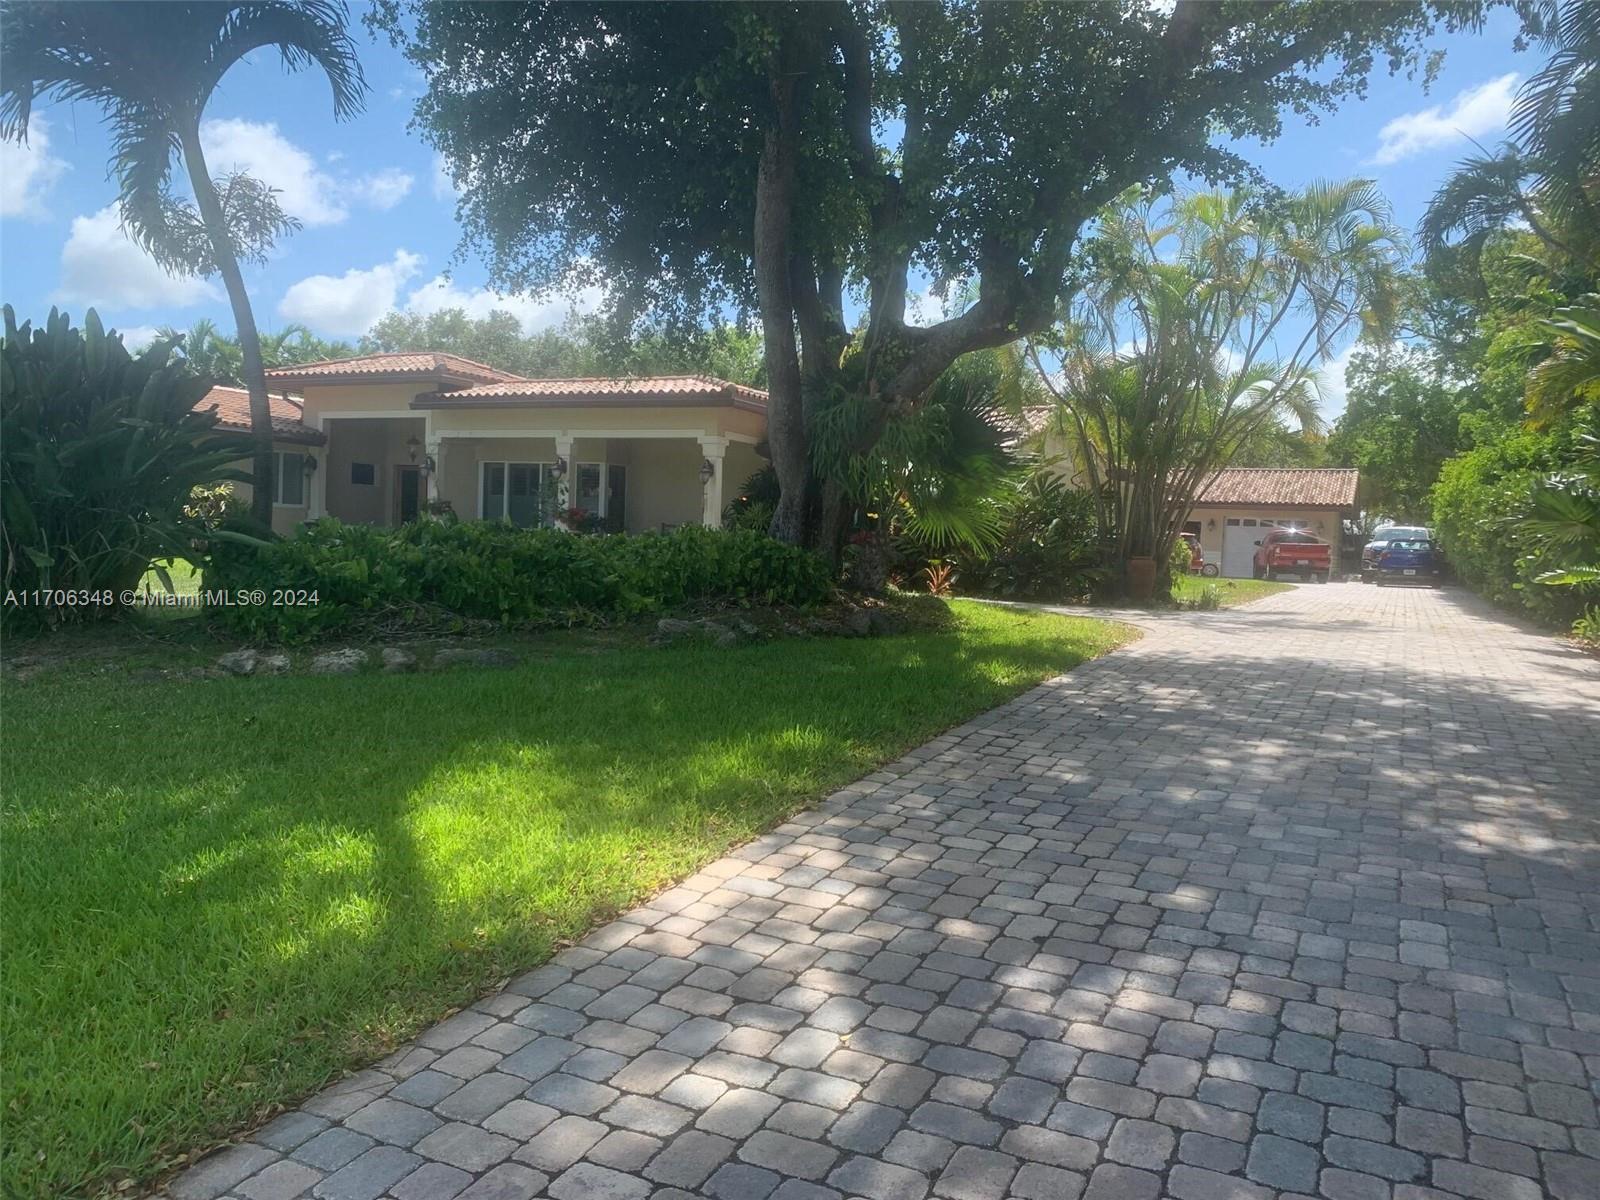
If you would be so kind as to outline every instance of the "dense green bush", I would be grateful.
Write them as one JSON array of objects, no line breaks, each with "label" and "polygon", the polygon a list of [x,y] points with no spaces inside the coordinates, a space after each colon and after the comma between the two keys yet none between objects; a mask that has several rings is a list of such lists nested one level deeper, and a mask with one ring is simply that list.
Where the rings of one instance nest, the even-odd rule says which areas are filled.
[{"label": "dense green bush", "polygon": [[[43,329],[17,325],[10,305],[4,307],[4,337],[0,347],[0,514],[3,531],[0,572],[5,590],[18,596],[47,592],[113,596],[135,585],[152,559],[189,555],[191,539],[204,533],[203,518],[184,512],[195,488],[238,476],[230,467],[245,447],[241,438],[215,435],[216,415],[192,411],[210,384],[170,355],[171,343],[158,342],[138,357],[130,356],[118,336],[107,334],[91,308],[81,330],[72,327],[68,316],[53,309]],[[117,612],[114,602],[37,606],[23,602],[5,607],[6,624],[96,618]]]},{"label": "dense green bush", "polygon": [[1548,587],[1534,581],[1560,565],[1525,524],[1537,491],[1550,474],[1564,471],[1579,461],[1586,429],[1600,425],[1600,405],[1588,405],[1552,429],[1513,428],[1480,431],[1478,446],[1446,462],[1432,492],[1433,522],[1437,537],[1459,581],[1490,600],[1554,625],[1569,625],[1582,611],[1582,598],[1571,588]]},{"label": "dense green bush", "polygon": [[219,545],[206,569],[207,588],[316,594],[316,603],[220,607],[218,617],[233,632],[275,640],[291,640],[346,629],[366,619],[430,611],[515,625],[562,623],[651,612],[706,598],[804,605],[824,599],[832,583],[827,567],[813,555],[751,531],[683,527],[669,533],[588,537],[551,529],[522,529],[500,522],[423,520],[394,530],[346,524],[326,518],[264,548]]},{"label": "dense green bush", "polygon": [[946,556],[956,568],[955,590],[961,594],[1044,601],[1066,601],[1086,598],[1102,586],[1107,578],[1098,541],[1095,507],[1091,495],[1069,488],[1058,476],[1035,471],[1003,503],[999,535],[993,548],[984,553],[962,550]]},{"label": "dense green bush", "polygon": [[1178,536],[1174,541],[1170,549],[1164,571],[1166,585],[1160,591],[1168,596],[1180,580],[1188,576],[1193,557],[1192,552],[1186,540]]}]

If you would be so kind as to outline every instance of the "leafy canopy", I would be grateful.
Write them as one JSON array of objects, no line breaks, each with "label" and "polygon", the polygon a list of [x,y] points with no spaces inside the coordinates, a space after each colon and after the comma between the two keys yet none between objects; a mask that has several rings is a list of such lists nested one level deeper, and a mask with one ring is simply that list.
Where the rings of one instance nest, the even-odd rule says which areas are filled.
[{"label": "leafy canopy", "polygon": [[[801,79],[795,119],[799,154],[790,244],[801,285],[837,316],[843,282],[862,286],[873,337],[904,326],[908,272],[915,270],[936,281],[981,281],[972,310],[912,339],[965,352],[1047,325],[1064,284],[1081,224],[1128,185],[1183,168],[1216,178],[1244,178],[1248,164],[1212,143],[1213,135],[1274,138],[1285,110],[1310,114],[1361,92],[1373,67],[1416,68],[1425,35],[1440,18],[1452,26],[1478,21],[1478,3],[1148,3],[679,5],[384,3],[375,15],[429,79],[416,122],[444,155],[459,186],[466,239],[483,247],[500,284],[525,290],[596,281],[610,286],[624,305],[694,321],[726,304],[755,305],[752,242],[758,165],[774,114],[774,71]],[[945,351],[937,367],[917,374],[924,387],[954,358]]]}]

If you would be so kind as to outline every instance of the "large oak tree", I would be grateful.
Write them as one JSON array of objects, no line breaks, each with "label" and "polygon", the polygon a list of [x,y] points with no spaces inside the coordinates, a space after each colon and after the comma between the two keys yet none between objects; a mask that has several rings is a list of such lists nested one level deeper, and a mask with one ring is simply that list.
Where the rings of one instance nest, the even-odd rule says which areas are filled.
[{"label": "large oak tree", "polygon": [[[377,16],[429,80],[416,117],[455,175],[467,237],[484,247],[499,285],[521,289],[604,282],[624,310],[693,321],[730,304],[760,311],[769,379],[771,452],[783,493],[772,524],[775,536],[831,548],[842,494],[810,452],[818,414],[843,410],[858,450],[869,447],[889,421],[915,408],[958,357],[1046,329],[1072,288],[1080,229],[1123,188],[1185,170],[1228,182],[1250,172],[1217,138],[1275,138],[1286,110],[1308,115],[1359,93],[1373,68],[1418,69],[1430,30],[1478,22],[1478,0],[1382,2],[1217,0],[1105,3],[820,2],[799,5],[543,3],[466,4],[427,0],[385,0]],[[922,327],[908,320],[908,297],[922,279],[967,297],[947,318]]]}]

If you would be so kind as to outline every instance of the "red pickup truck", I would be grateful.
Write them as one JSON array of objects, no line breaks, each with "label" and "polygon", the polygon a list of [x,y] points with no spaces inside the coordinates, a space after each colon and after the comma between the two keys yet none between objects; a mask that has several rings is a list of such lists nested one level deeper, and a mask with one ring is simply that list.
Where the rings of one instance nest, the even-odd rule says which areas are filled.
[{"label": "red pickup truck", "polygon": [[1323,584],[1329,580],[1332,563],[1332,546],[1309,534],[1289,529],[1272,529],[1258,541],[1253,561],[1253,576],[1258,579],[1276,580],[1281,574],[1292,573]]}]

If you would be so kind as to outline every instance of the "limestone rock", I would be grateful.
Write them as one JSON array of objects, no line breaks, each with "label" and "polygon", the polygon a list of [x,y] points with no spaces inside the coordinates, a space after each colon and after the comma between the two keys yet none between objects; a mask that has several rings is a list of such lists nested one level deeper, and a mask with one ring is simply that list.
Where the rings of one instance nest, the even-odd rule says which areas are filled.
[{"label": "limestone rock", "polygon": [[216,667],[233,675],[246,676],[254,674],[258,668],[260,657],[256,650],[245,648],[223,654],[217,659]]},{"label": "limestone rock", "polygon": [[384,673],[405,673],[415,671],[417,667],[417,660],[415,655],[405,649],[397,647],[385,647],[381,652]]},{"label": "limestone rock", "polygon": [[368,651],[358,648],[348,648],[322,653],[313,658],[310,668],[311,673],[321,675],[345,675],[357,673],[368,662]]}]

